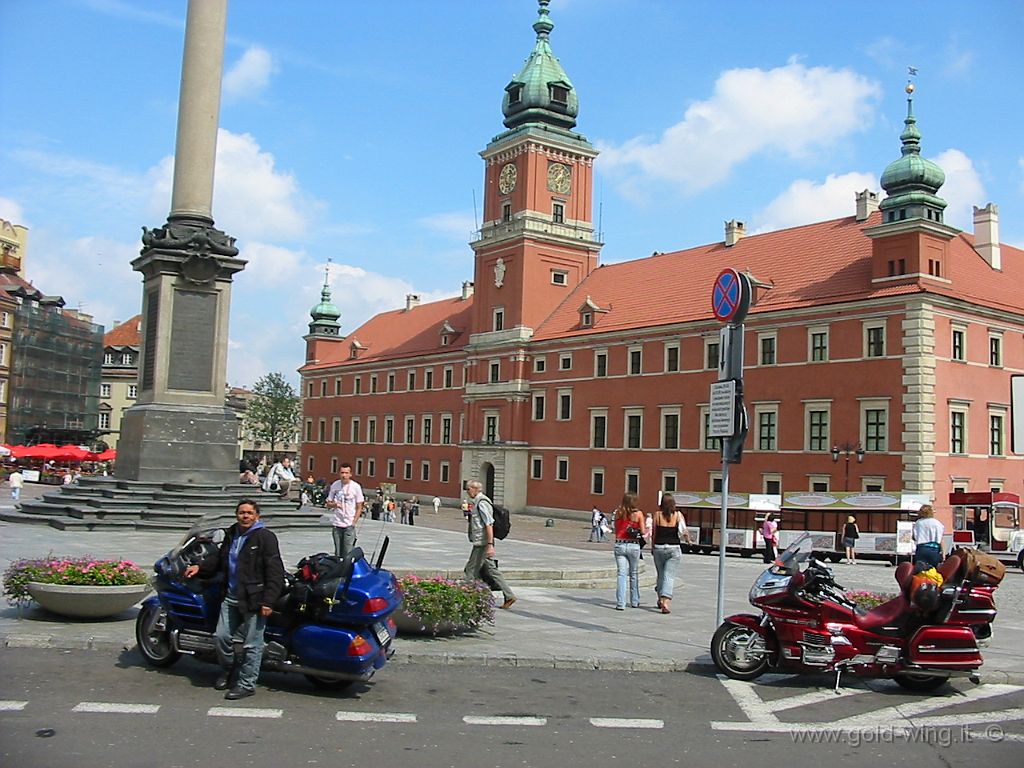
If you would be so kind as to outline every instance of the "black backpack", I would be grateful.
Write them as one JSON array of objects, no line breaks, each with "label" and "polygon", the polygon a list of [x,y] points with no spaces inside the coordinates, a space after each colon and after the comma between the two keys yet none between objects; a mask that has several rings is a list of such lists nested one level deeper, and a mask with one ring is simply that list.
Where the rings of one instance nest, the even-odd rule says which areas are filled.
[{"label": "black backpack", "polygon": [[340,578],[342,567],[342,559],[327,553],[319,553],[302,558],[297,565],[296,579],[301,582],[314,585],[320,582]]},{"label": "black backpack", "polygon": [[493,521],[492,530],[495,538],[501,540],[505,539],[509,534],[511,527],[510,513],[507,507],[497,504],[492,504],[493,510]]}]

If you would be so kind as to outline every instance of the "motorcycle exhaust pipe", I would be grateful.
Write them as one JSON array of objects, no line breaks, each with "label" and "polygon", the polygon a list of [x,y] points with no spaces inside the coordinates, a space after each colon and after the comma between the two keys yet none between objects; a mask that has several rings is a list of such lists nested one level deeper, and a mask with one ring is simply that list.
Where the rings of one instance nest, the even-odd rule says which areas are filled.
[{"label": "motorcycle exhaust pipe", "polygon": [[371,678],[374,670],[361,674],[352,674],[327,672],[323,670],[309,667],[289,661],[265,660],[263,666],[267,670],[279,672],[305,674],[331,681],[345,681],[366,682]]}]

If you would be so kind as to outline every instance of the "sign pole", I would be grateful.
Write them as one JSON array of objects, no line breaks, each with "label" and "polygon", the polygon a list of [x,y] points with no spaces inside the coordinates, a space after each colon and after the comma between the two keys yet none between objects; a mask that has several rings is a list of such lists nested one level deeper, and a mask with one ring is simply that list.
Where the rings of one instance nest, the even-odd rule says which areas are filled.
[{"label": "sign pole", "polygon": [[718,584],[716,608],[716,627],[720,626],[724,619],[724,595],[726,551],[726,532],[729,491],[729,462],[727,461],[723,444],[722,473],[721,504],[719,525],[720,535],[718,572]]},{"label": "sign pole", "polygon": [[726,324],[720,335],[718,382],[711,384],[709,436],[720,438],[722,459],[721,502],[719,525],[719,552],[716,627],[724,622],[725,574],[730,463],[739,463],[747,428],[742,393],[744,320],[751,305],[753,288],[750,277],[730,268],[722,271],[715,282],[712,293],[712,308],[715,318]]}]

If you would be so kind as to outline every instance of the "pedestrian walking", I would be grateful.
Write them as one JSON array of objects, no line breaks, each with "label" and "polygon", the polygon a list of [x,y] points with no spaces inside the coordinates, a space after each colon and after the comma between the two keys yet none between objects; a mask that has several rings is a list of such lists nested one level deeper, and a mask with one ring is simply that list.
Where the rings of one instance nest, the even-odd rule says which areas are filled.
[{"label": "pedestrian walking", "polygon": [[[183,573],[184,578],[190,579],[200,573],[206,579],[220,572],[225,576],[226,594],[222,602],[215,634],[217,654],[223,671],[213,686],[217,690],[226,690],[225,699],[235,700],[254,695],[264,649],[264,633],[268,617],[284,586],[285,572],[276,535],[267,529],[260,520],[259,506],[254,500],[242,499],[235,508],[236,522],[226,530],[226,537],[219,550],[198,564],[188,566]],[[234,647],[238,638],[243,642],[241,658],[236,658]]]},{"label": "pedestrian walking", "polygon": [[499,590],[503,593],[504,601],[500,608],[508,609],[517,601],[517,597],[498,568],[495,549],[493,506],[492,501],[482,492],[482,483],[472,479],[466,486],[471,498],[468,517],[468,536],[472,546],[471,554],[464,569],[464,576],[470,580],[481,580],[488,584],[492,590]]},{"label": "pedestrian walking", "polygon": [[605,517],[595,504],[592,510],[592,517],[591,521],[592,525],[590,536],[588,542],[600,542],[604,541],[604,535],[603,524]]},{"label": "pedestrian walking", "polygon": [[653,557],[657,574],[656,590],[658,597],[657,605],[663,614],[670,614],[674,588],[674,584],[682,559],[682,542],[693,543],[683,514],[677,509],[674,496],[666,491],[662,495],[658,513],[655,518],[652,539]]},{"label": "pedestrian walking", "polygon": [[11,498],[17,502],[20,498],[20,494],[24,485],[24,476],[19,468],[15,467],[11,474],[9,475],[8,480],[11,492]]},{"label": "pedestrian walking", "polygon": [[765,548],[763,559],[766,564],[774,562],[777,556],[778,538],[778,523],[773,512],[768,512],[761,527],[761,535],[764,540]]},{"label": "pedestrian walking", "polygon": [[627,598],[627,583],[629,605],[636,608],[640,607],[639,572],[639,562],[641,550],[644,544],[644,536],[645,518],[643,512],[636,507],[636,495],[627,492],[623,497],[620,506],[614,511],[614,521],[615,543],[613,551],[617,569],[616,602],[615,610],[625,610]]},{"label": "pedestrian walking", "polygon": [[441,504],[441,500],[439,497],[435,496],[432,501],[433,506],[434,510],[434,514],[438,514]]},{"label": "pedestrian walking", "polygon": [[859,537],[859,528],[856,522],[855,516],[848,516],[843,532],[843,545],[846,551],[846,559],[848,564],[856,564],[856,553],[855,549],[857,541]]},{"label": "pedestrian walking", "polygon": [[942,562],[944,556],[942,540],[944,535],[944,527],[941,522],[935,519],[932,505],[927,504],[920,507],[918,514],[918,519],[913,526],[912,532],[913,540],[916,545],[914,559],[916,567],[921,570],[936,567]]},{"label": "pedestrian walking", "polygon": [[327,496],[326,507],[333,511],[331,521],[335,552],[338,557],[345,557],[356,545],[356,526],[364,510],[365,502],[361,486],[352,479],[352,466],[346,462],[339,467],[339,479],[332,483]]}]

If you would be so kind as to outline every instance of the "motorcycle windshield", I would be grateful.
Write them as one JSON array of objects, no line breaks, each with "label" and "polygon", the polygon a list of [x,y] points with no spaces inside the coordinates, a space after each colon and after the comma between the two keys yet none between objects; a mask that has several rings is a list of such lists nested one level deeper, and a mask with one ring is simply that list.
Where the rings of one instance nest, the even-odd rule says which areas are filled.
[{"label": "motorcycle windshield", "polygon": [[792,543],[776,558],[769,570],[784,574],[792,575],[800,571],[800,565],[810,556],[812,548],[812,539],[809,532],[805,532]]}]

